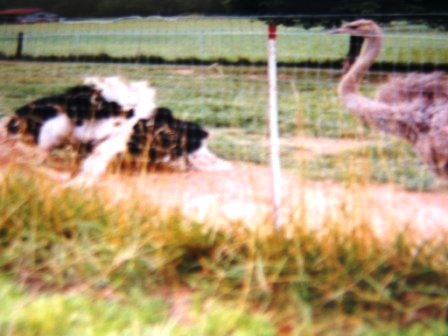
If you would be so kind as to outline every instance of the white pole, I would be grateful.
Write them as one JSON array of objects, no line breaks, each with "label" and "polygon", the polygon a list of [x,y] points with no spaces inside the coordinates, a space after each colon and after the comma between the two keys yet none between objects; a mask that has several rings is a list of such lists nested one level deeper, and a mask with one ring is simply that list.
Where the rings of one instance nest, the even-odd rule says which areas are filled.
[{"label": "white pole", "polygon": [[274,226],[278,229],[281,225],[280,220],[281,192],[281,185],[280,155],[279,142],[278,119],[277,82],[276,37],[276,25],[270,24],[268,27],[268,72],[269,94],[269,119],[270,153],[271,175],[272,198],[273,206],[273,216]]}]

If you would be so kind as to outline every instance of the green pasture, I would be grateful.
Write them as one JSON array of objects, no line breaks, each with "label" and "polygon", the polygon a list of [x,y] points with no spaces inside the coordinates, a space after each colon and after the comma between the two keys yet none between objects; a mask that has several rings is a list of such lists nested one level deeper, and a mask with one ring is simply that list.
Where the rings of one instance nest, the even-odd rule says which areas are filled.
[{"label": "green pasture", "polygon": [[[0,25],[0,52],[6,55],[15,55],[18,32],[25,32],[24,54],[30,56],[73,56],[106,54],[113,57],[157,56],[166,60],[187,59],[235,61],[241,59],[252,61],[266,61],[267,26],[256,19],[245,18],[223,18],[181,17],[171,18],[126,19],[105,21],[88,21],[56,23],[33,25]],[[387,28],[384,52],[378,61],[396,62],[405,64],[436,63],[448,63],[447,33],[434,30],[421,26],[407,26],[400,23]],[[298,27],[279,27],[278,42],[278,60],[284,62],[340,60],[346,53],[348,37],[329,35],[325,29],[319,27],[308,30]]]}]

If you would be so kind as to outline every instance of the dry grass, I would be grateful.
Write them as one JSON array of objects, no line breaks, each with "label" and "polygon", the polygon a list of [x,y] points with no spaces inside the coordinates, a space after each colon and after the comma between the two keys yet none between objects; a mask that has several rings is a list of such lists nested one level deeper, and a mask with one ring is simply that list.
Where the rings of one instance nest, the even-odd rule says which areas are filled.
[{"label": "dry grass", "polygon": [[[113,204],[132,199],[143,200],[169,216],[173,212],[178,213],[188,219],[221,228],[232,227],[231,223],[238,223],[252,229],[270,231],[272,222],[271,173],[268,167],[247,163],[233,162],[233,170],[215,172],[195,171],[135,171],[121,167],[116,167],[95,186],[105,194]],[[431,192],[407,191],[393,185],[380,185],[360,183],[356,180],[338,184],[329,180],[317,182],[305,180],[288,169],[282,173],[282,195],[281,222],[287,231],[289,226],[299,222],[308,228],[318,230],[329,221],[338,222],[342,215],[350,229],[357,225],[369,224],[378,237],[385,238],[393,233],[398,235],[404,231],[413,232],[423,239],[437,236],[448,229],[448,223],[445,219],[448,215],[448,194],[443,187]],[[0,172],[9,167],[28,170],[57,182],[64,186],[71,175],[75,173],[78,167],[75,160],[56,154],[47,163],[47,167],[33,161],[34,148],[7,141],[0,145]],[[301,152],[306,152],[311,156],[318,156],[329,152],[334,153],[363,145],[351,140],[328,142],[322,146],[322,141],[301,138]]]}]

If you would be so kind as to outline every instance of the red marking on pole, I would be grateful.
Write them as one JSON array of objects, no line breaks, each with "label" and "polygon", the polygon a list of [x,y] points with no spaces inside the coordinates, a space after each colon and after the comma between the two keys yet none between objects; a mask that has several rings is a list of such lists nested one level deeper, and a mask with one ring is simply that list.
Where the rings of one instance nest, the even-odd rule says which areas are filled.
[{"label": "red marking on pole", "polygon": [[272,24],[270,25],[269,25],[268,29],[269,35],[269,39],[276,39],[276,25]]}]

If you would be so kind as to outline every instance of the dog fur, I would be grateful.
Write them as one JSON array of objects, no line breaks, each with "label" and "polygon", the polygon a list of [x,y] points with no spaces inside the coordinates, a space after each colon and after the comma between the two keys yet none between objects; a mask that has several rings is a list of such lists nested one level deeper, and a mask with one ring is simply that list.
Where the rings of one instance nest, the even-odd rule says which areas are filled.
[{"label": "dog fur", "polygon": [[89,156],[82,163],[79,174],[76,178],[79,183],[90,184],[103,174],[111,160],[119,154],[126,151],[128,140],[136,123],[143,118],[149,118],[156,105],[155,100],[155,90],[142,81],[129,83],[118,77],[89,77],[84,80],[84,84],[68,89],[63,93],[38,99],[17,109],[6,125],[8,135],[16,135],[37,145],[40,153],[40,159],[44,160],[52,150],[68,142],[76,144],[91,144],[93,149]]},{"label": "dog fur", "polygon": [[230,162],[220,159],[216,155],[209,151],[206,142],[209,137],[209,133],[196,123],[182,120],[175,118],[171,110],[165,107],[155,108],[153,115],[150,119],[141,119],[134,127],[127,149],[131,155],[138,155],[142,144],[148,149],[143,154],[147,156],[151,164],[166,164],[172,167],[179,167],[182,169],[190,169],[204,171],[220,171],[232,169]]},{"label": "dog fur", "polygon": [[41,98],[19,108],[6,124],[6,129],[9,136],[15,135],[29,142],[36,144],[43,161],[53,149],[68,143],[87,148],[87,156],[83,159],[79,172],[73,182],[83,184],[92,184],[103,174],[113,159],[126,154],[136,161],[146,161],[147,165],[163,165],[176,168],[206,170],[223,170],[231,168],[231,164],[218,158],[206,148],[206,143],[209,133],[197,124],[175,118],[171,110],[164,107],[156,107],[155,98],[155,90],[144,81],[136,82],[127,82],[119,77],[86,77],[82,85],[71,88],[62,93]]}]

